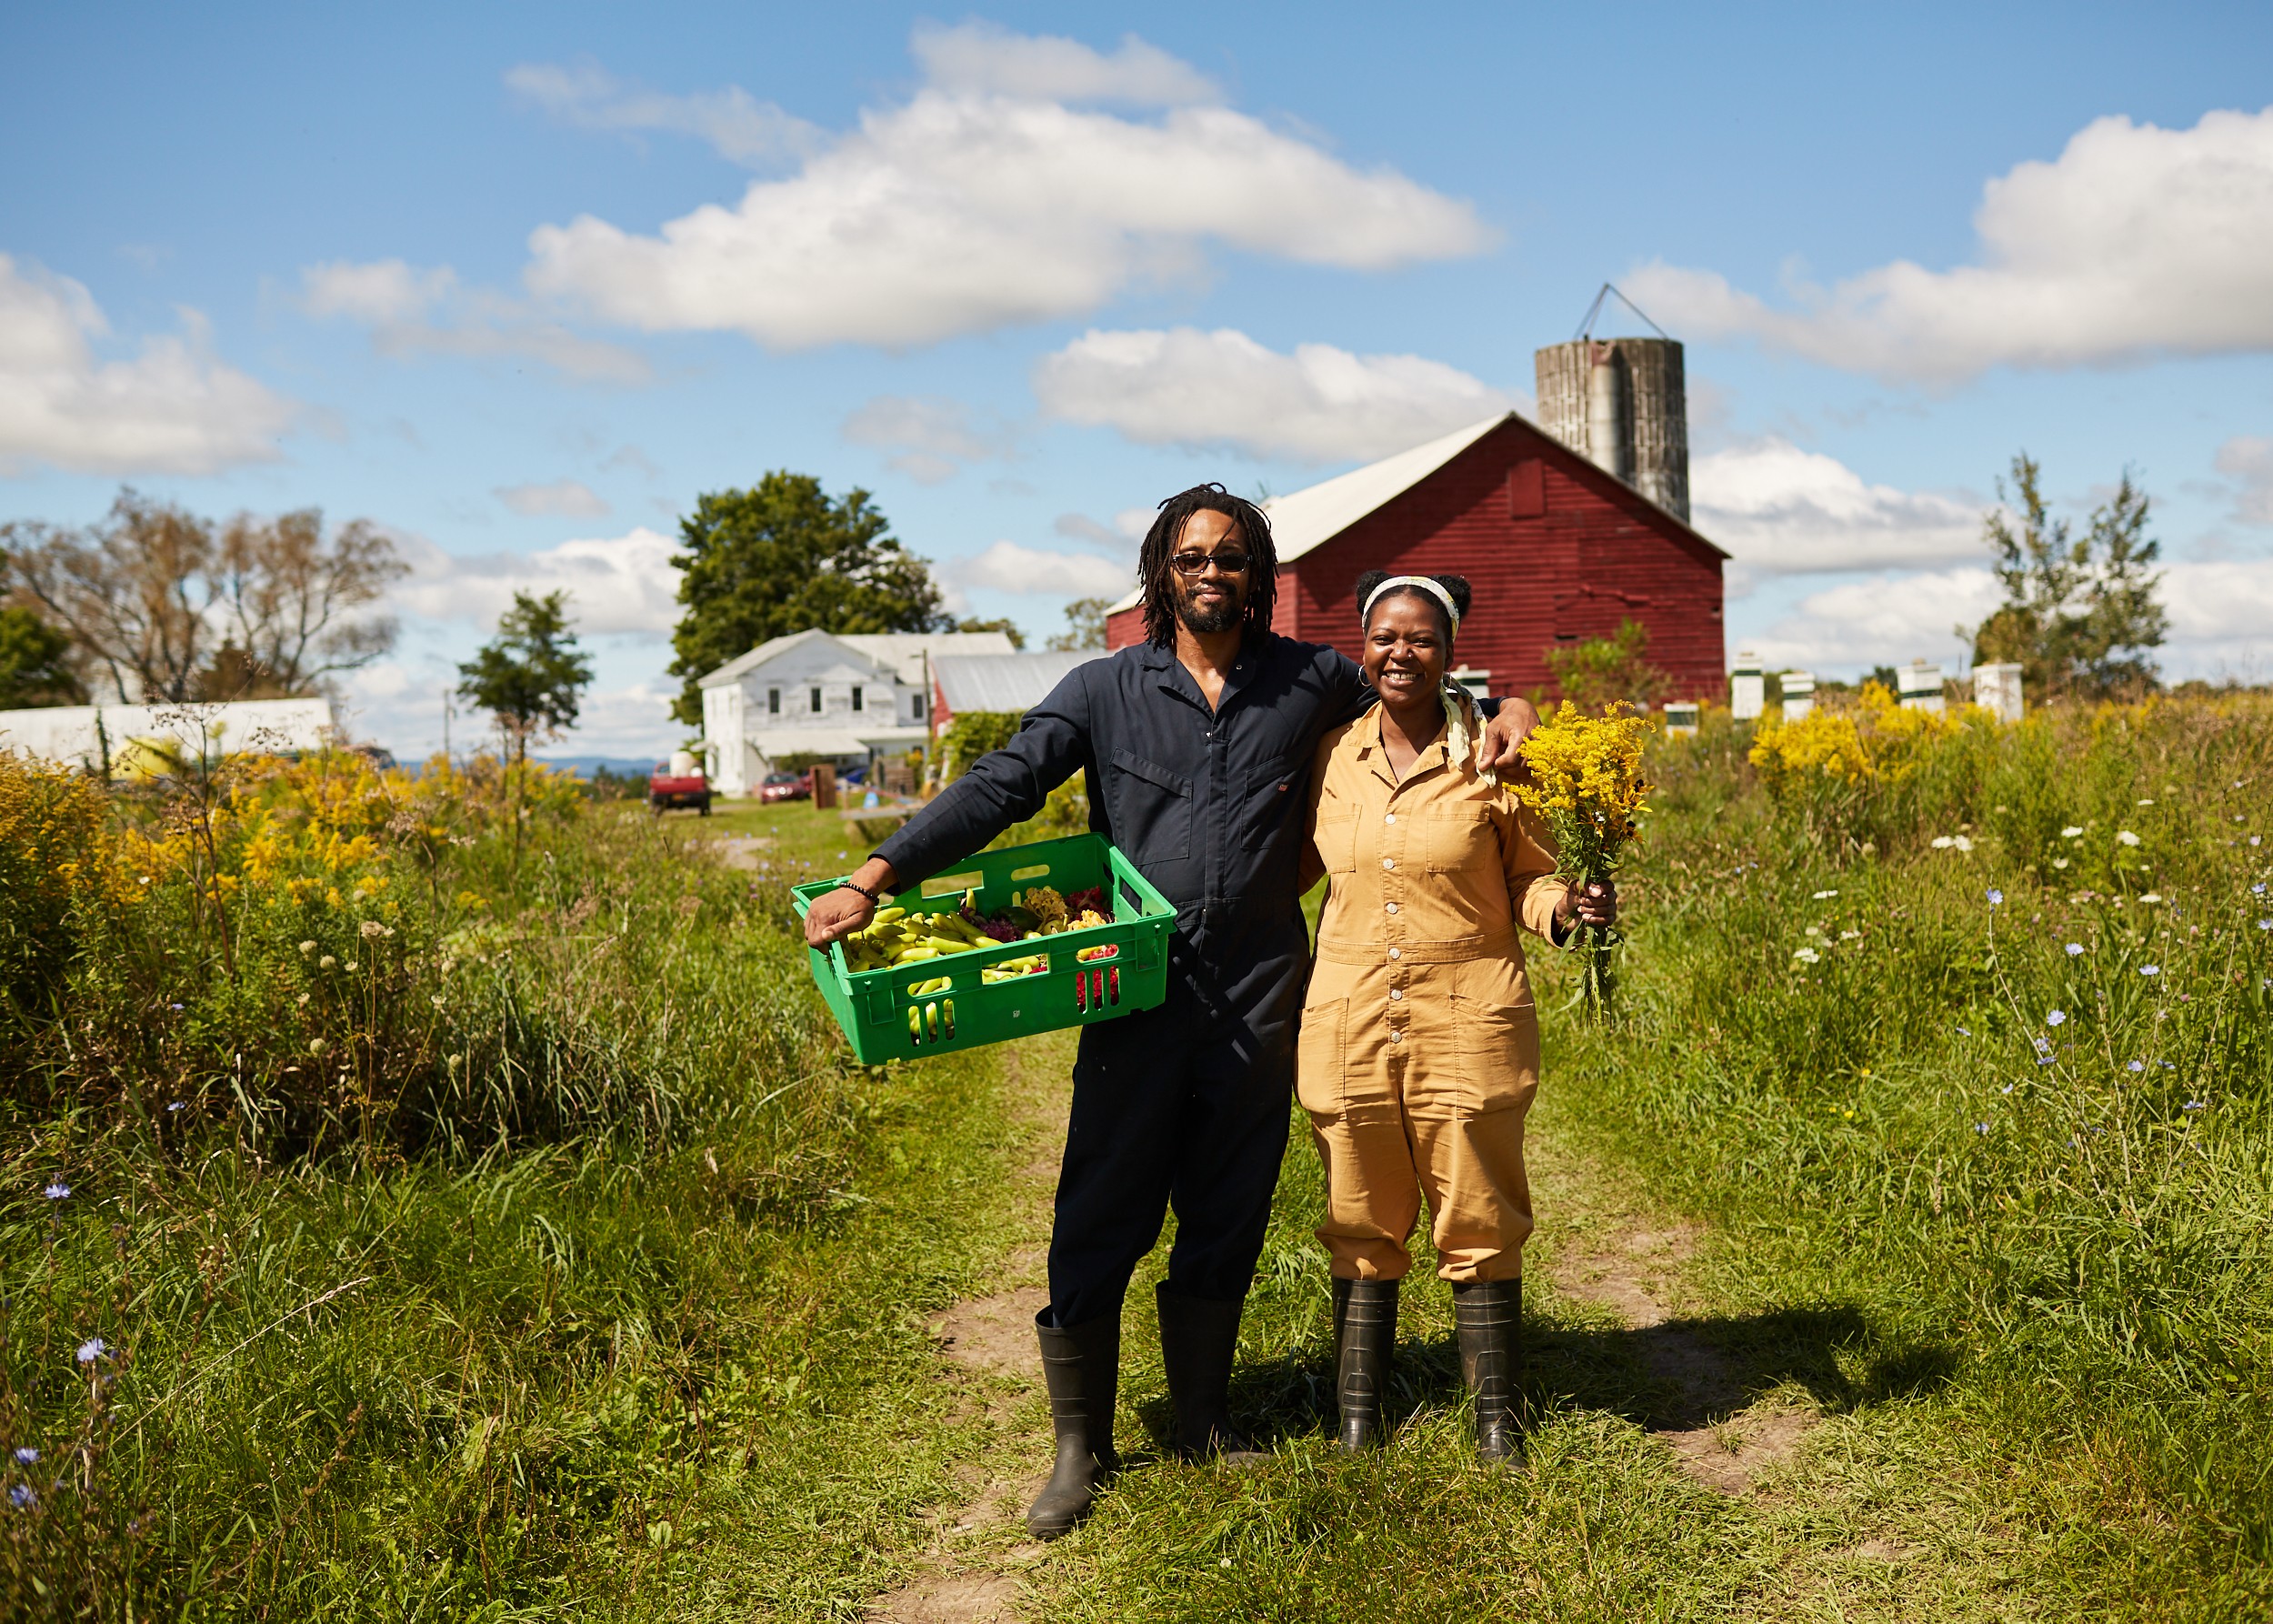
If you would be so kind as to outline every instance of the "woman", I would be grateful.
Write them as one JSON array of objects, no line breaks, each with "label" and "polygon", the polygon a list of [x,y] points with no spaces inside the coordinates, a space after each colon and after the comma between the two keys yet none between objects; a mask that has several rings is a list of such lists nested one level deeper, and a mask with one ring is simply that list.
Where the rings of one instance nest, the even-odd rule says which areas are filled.
[{"label": "woman", "polygon": [[1426,1198],[1442,1275],[1452,1286],[1464,1375],[1475,1397],[1477,1450],[1486,1459],[1505,1460],[1520,1449],[1514,1399],[1522,1247],[1532,1228],[1522,1133],[1539,1065],[1538,1033],[1516,926],[1560,943],[1577,923],[1610,924],[1616,899],[1607,885],[1580,888],[1555,876],[1556,855],[1544,827],[1477,769],[1472,744],[1480,730],[1472,700],[1446,677],[1470,588],[1463,578],[1367,574],[1357,585],[1365,635],[1361,666],[1381,703],[1320,744],[1313,826],[1314,855],[1331,879],[1300,1028],[1298,1088],[1325,1168],[1328,1217],[1317,1232],[1332,1258],[1341,1444],[1356,1451],[1377,1439],[1409,1237]]}]

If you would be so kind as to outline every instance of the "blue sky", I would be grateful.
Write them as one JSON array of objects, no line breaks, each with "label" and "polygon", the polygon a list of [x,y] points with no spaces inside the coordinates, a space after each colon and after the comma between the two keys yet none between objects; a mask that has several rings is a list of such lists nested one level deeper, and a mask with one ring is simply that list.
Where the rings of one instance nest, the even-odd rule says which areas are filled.
[{"label": "blue sky", "polygon": [[1951,627],[1982,610],[1978,516],[2012,452],[2032,450],[2065,507],[2085,513],[2128,464],[2156,496],[2174,623],[2169,674],[2273,671],[2273,13],[2258,6],[1799,8],[1446,8],[1423,20],[1376,6],[890,8],[475,6],[12,8],[0,38],[0,516],[91,520],[125,481],[212,514],[313,506],[389,526],[415,562],[399,647],[353,683],[356,728],[406,752],[438,737],[440,693],[515,584],[571,588],[601,668],[575,748],[634,754],[668,746],[669,536],[694,496],[786,466],[868,489],[969,610],[1054,630],[1065,598],[1126,576],[1127,515],[1199,478],[1284,492],[1509,405],[1528,409],[1534,347],[1569,337],[1599,282],[1614,278],[1687,346],[1698,522],[1732,551],[1730,640],[1829,672],[1960,651]]}]

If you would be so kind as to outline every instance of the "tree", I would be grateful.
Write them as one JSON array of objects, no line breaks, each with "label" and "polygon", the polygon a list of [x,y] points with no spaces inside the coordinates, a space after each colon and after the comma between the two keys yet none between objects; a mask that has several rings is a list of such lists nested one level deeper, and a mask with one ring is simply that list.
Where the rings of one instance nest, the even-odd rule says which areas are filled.
[{"label": "tree", "polygon": [[771,638],[814,627],[839,633],[919,632],[949,629],[938,590],[924,560],[906,552],[861,488],[834,499],[809,476],[775,470],[751,488],[704,495],[680,526],[683,552],[672,561],[683,573],[678,596],[686,609],[673,637],[676,657],[668,670],[685,680],[673,715],[690,727],[702,725],[700,677]]},{"label": "tree", "polygon": [[0,606],[0,709],[84,704],[85,689],[69,662],[71,645],[69,637],[26,606]]},{"label": "tree", "polygon": [[239,649],[248,681],[286,695],[308,693],[329,678],[362,665],[392,647],[398,628],[393,617],[356,613],[380,598],[392,582],[409,572],[390,539],[367,520],[354,520],[325,539],[320,510],[310,507],[260,523],[243,514],[233,519],[220,537],[215,576],[228,647]]},{"label": "tree", "polygon": [[2038,463],[2022,452],[2011,462],[2011,486],[1998,480],[1999,506],[1986,515],[1984,535],[2005,599],[1998,608],[1970,634],[1976,664],[2020,663],[2024,684],[2046,697],[2099,698],[2142,691],[2154,684],[2157,670],[2148,654],[2164,641],[2168,619],[2158,598],[2159,543],[2146,535],[2152,501],[2126,471],[2112,499],[2095,509],[2083,536],[2048,511]]},{"label": "tree", "polygon": [[953,621],[951,629],[959,633],[976,633],[997,632],[1006,635],[1014,649],[1024,650],[1026,636],[1015,621],[1007,617],[986,618],[965,617]]},{"label": "tree", "polygon": [[272,695],[307,694],[393,646],[394,622],[364,613],[406,569],[390,541],[365,520],[354,522],[326,540],[319,510],[306,509],[265,522],[242,515],[222,527],[181,507],[123,489],[104,521],[79,529],[15,521],[0,527],[15,575],[52,624],[71,637],[75,662],[104,676],[117,697],[161,704],[242,696],[246,689]]},{"label": "tree", "polygon": [[1611,637],[1588,639],[1567,648],[1549,648],[1545,655],[1547,664],[1563,697],[1587,711],[1599,711],[1612,703],[1626,702],[1643,707],[1659,700],[1672,688],[1672,677],[1647,661],[1649,634],[1646,626],[1627,617]]},{"label": "tree", "polygon": [[1046,648],[1055,652],[1102,650],[1106,647],[1106,613],[1111,601],[1102,597],[1083,597],[1068,603],[1064,609],[1068,629],[1047,639]]},{"label": "tree", "polygon": [[459,697],[491,713],[506,740],[511,763],[524,762],[530,741],[553,737],[573,727],[578,716],[581,692],[592,678],[591,662],[582,652],[566,615],[566,593],[556,590],[538,598],[516,589],[511,606],[500,617],[496,637],[460,667]]}]

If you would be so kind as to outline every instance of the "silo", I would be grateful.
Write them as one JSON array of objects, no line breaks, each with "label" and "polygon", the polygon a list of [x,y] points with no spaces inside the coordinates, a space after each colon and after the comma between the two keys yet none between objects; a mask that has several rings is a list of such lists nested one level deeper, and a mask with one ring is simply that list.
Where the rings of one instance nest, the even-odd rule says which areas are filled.
[{"label": "silo", "polygon": [[1686,521],[1689,518],[1685,371],[1682,345],[1673,339],[1624,337],[1602,340],[1584,337],[1536,351],[1535,362],[1540,423],[1547,432]]}]

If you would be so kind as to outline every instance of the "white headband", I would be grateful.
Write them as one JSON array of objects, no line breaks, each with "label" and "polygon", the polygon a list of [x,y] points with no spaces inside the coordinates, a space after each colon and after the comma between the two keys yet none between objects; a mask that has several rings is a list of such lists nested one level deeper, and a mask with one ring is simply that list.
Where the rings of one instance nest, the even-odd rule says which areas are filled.
[{"label": "white headband", "polygon": [[1449,592],[1439,582],[1426,576],[1406,575],[1394,576],[1381,582],[1367,596],[1361,609],[1361,626],[1368,622],[1373,606],[1387,592],[1404,587],[1417,587],[1428,593],[1440,602],[1447,615],[1452,633],[1457,636],[1460,617]]}]

